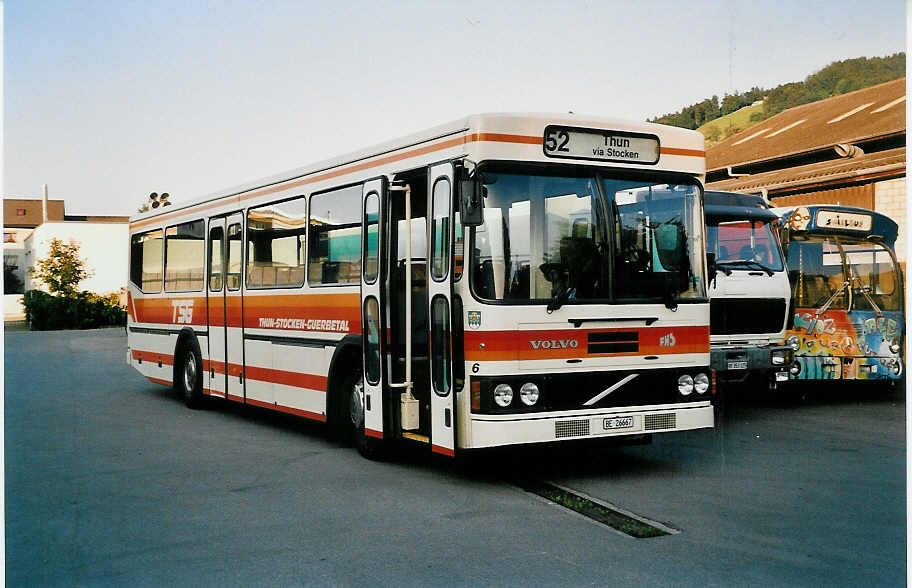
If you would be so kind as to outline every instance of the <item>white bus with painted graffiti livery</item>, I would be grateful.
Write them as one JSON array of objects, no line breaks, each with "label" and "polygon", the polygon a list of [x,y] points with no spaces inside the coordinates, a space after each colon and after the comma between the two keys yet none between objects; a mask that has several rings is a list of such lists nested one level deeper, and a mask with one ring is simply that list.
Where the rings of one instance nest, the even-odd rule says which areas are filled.
[{"label": "white bus with painted graffiti livery", "polygon": [[471,116],[392,142],[141,215],[131,220],[128,362],[151,381],[176,388],[192,408],[210,396],[324,421],[339,438],[353,438],[364,455],[375,456],[393,443],[414,443],[445,456],[477,448],[606,437],[638,436],[713,426],[709,301],[707,295],[701,181],[705,166],[701,134],[659,125],[571,115],[487,114]]}]

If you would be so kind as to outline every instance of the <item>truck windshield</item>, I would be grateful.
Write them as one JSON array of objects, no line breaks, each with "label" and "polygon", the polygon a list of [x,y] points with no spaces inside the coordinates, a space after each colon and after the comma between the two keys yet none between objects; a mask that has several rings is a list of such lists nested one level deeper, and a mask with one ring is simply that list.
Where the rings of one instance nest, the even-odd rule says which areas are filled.
[{"label": "truck windshield", "polygon": [[769,222],[744,220],[734,221],[721,221],[707,216],[707,253],[714,253],[718,265],[729,266],[733,269],[753,270],[757,268],[743,262],[753,261],[775,272],[782,271],[784,267],[778,243],[774,237]]},{"label": "truck windshield", "polygon": [[483,171],[485,194],[484,224],[474,229],[471,284],[477,298],[521,304],[552,303],[559,298],[562,304],[605,302],[677,301],[706,297],[702,253],[701,191],[699,185],[685,177],[678,178],[680,183],[660,183],[649,176],[616,178],[594,174],[570,176]]}]

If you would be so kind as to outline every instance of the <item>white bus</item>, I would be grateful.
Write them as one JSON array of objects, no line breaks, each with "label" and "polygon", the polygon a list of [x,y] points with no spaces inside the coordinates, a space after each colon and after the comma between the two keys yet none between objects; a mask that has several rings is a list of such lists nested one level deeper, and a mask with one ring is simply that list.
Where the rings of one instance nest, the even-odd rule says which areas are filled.
[{"label": "white bus", "polygon": [[353,438],[363,454],[374,457],[395,441],[416,443],[444,456],[476,448],[617,436],[639,436],[713,426],[710,325],[702,202],[703,138],[699,133],[660,125],[570,115],[485,114],[470,116],[402,139],[138,216],[131,220],[127,359],[145,378],[178,390],[191,408],[209,396],[325,421],[336,436]]}]

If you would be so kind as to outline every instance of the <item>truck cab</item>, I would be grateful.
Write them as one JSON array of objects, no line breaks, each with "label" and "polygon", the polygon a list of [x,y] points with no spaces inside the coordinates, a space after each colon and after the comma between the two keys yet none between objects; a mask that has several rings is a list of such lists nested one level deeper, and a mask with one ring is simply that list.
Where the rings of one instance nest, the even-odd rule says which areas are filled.
[{"label": "truck cab", "polygon": [[720,385],[756,380],[768,382],[771,390],[788,379],[792,350],[784,342],[789,310],[790,287],[781,247],[773,229],[778,218],[764,198],[760,196],[706,190],[704,202],[711,316],[711,366]]}]

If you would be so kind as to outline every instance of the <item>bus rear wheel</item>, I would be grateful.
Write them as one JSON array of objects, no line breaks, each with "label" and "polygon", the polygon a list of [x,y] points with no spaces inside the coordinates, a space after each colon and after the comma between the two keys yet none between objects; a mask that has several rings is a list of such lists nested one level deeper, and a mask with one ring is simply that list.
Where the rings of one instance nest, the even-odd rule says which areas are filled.
[{"label": "bus rear wheel", "polygon": [[202,366],[201,355],[197,341],[190,339],[180,346],[178,354],[178,367],[176,375],[176,386],[186,406],[193,409],[200,408],[203,399],[202,390]]}]

